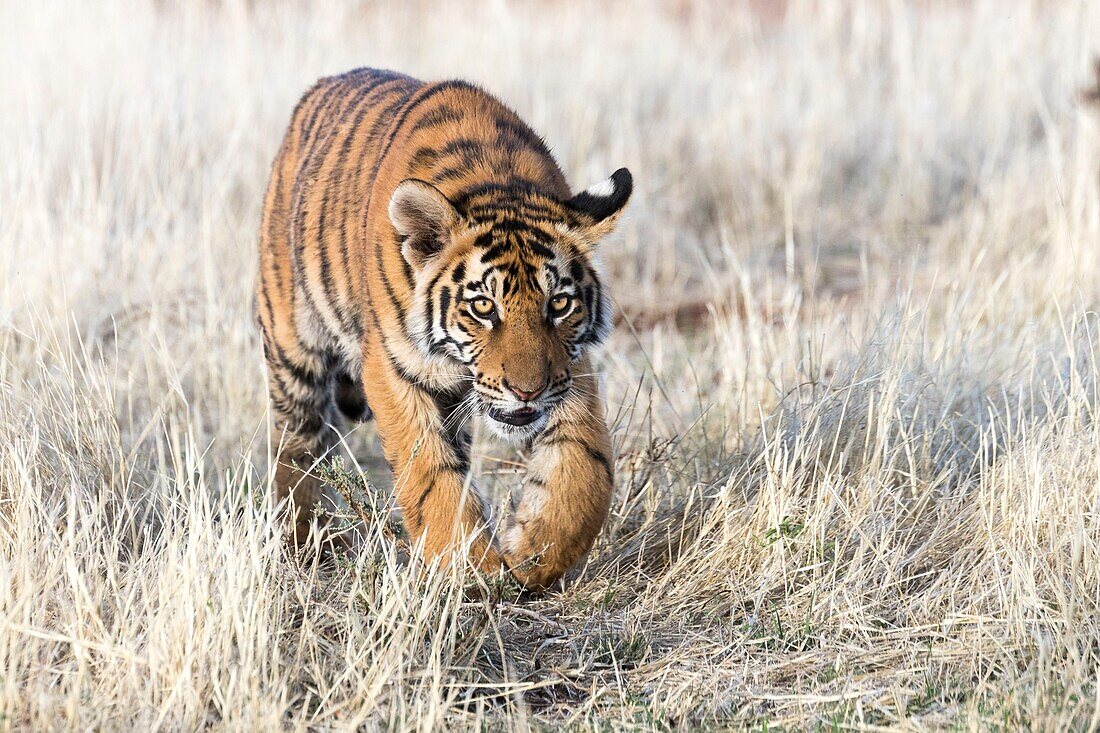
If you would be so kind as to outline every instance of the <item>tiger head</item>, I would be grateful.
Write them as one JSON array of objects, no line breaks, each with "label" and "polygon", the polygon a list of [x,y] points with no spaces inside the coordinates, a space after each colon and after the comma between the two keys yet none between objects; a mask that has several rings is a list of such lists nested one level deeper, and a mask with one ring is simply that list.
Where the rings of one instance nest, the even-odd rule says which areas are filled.
[{"label": "tiger head", "polygon": [[610,329],[610,308],[593,260],[596,243],[612,231],[632,192],[632,177],[622,168],[606,180],[564,201],[525,188],[490,186],[453,202],[430,183],[410,178],[399,183],[389,202],[389,217],[403,241],[402,253],[412,272],[415,294],[406,322],[408,332],[426,360],[460,366],[472,382],[474,406],[497,435],[509,441],[524,443],[546,427],[551,411],[568,398],[573,387],[574,367],[587,349],[603,341]]}]

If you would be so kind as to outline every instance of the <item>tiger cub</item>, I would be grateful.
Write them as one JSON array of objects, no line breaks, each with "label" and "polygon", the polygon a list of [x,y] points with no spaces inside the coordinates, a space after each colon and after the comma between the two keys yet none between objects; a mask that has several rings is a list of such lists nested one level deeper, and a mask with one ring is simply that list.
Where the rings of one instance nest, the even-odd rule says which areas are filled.
[{"label": "tiger cub", "polygon": [[[374,417],[409,536],[430,559],[467,546],[472,561],[488,572],[506,568],[524,585],[538,589],[555,581],[590,549],[607,516],[613,485],[613,457],[596,378],[586,352],[609,333],[609,305],[593,262],[597,242],[612,231],[632,191],[632,177],[626,169],[574,196],[543,140],[508,107],[478,87],[462,81],[428,83],[391,71],[360,69],[318,81],[299,101],[273,166],[263,208],[257,298],[278,457],[273,499],[293,508],[293,537],[301,543],[308,534],[322,485],[309,469],[330,452],[338,435],[329,425],[334,405],[353,420]],[[500,437],[528,450],[528,469],[502,533],[495,537],[483,500],[469,482],[468,419],[477,414]]]}]

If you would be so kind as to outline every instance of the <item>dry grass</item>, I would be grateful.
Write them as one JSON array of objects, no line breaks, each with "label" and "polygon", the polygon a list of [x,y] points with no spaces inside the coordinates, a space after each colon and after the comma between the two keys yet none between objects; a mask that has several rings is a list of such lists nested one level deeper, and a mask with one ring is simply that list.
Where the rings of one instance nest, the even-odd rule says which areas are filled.
[{"label": "dry grass", "polygon": [[[0,712],[7,728],[159,729],[540,728],[563,725],[609,729],[836,727],[1091,729],[1100,724],[1100,318],[1100,196],[1097,189],[1099,131],[1080,105],[1100,27],[1095,1],[790,4],[786,14],[688,3],[286,4],[5,4],[0,19],[0,609]],[[262,501],[268,466],[262,365],[250,301],[259,206],[267,169],[296,96],[315,76],[359,65],[390,66],[429,78],[466,76],[501,94],[548,137],[575,186],[594,182],[622,163],[634,170],[639,190],[621,234],[604,246],[608,278],[624,315],[602,359],[620,459],[615,515],[589,561],[561,591],[523,602],[496,586],[481,600],[467,600],[459,583],[403,564],[380,515],[355,561],[303,567],[285,557]],[[384,482],[369,426],[348,439],[367,475]],[[479,471],[499,495],[511,481],[512,464],[489,457]]]}]

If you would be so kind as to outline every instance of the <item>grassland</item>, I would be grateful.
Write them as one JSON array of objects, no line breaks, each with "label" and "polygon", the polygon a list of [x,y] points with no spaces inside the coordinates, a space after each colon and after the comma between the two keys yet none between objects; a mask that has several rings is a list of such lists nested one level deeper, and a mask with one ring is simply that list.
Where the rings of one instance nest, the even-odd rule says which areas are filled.
[{"label": "grassland", "polygon": [[[1100,5],[1087,0],[905,4],[901,1],[743,5],[614,1],[599,3],[6,3],[0,14],[0,724],[11,729],[604,729],[1095,729],[1100,723],[1100,131],[1078,96],[1100,42]],[[302,565],[285,554],[263,498],[268,480],[267,401],[251,298],[260,203],[269,165],[296,97],[317,76],[363,65],[397,68],[425,78],[468,77],[502,96],[544,134],[577,188],[627,164],[638,186],[629,217],[602,253],[621,319],[600,359],[619,459],[614,513],[596,548],[561,591],[519,602],[503,587],[474,600],[455,573],[424,573],[390,541],[385,510],[364,527],[364,551],[346,562]],[[386,503],[385,471],[369,425],[349,430],[343,478]],[[515,479],[516,456],[485,443],[478,479],[502,499]]]}]

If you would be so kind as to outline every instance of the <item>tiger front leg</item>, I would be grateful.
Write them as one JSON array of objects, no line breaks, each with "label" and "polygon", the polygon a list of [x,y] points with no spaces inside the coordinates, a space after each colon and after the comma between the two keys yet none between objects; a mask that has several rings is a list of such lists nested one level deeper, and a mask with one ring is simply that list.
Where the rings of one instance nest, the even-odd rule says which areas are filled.
[{"label": "tiger front leg", "polygon": [[374,357],[364,360],[363,381],[385,455],[393,474],[395,496],[402,512],[411,544],[421,543],[425,560],[440,559],[444,565],[450,562],[452,553],[465,546],[471,562],[487,573],[498,573],[504,564],[492,541],[483,501],[469,477],[468,460],[462,447],[449,439],[444,427],[445,417],[429,391],[403,378],[379,349],[373,349]]},{"label": "tiger front leg", "polygon": [[610,438],[603,416],[595,380],[586,376],[579,380],[573,397],[559,408],[556,417],[534,441],[521,494],[505,535],[505,556],[514,576],[529,589],[542,589],[555,582],[590,550],[608,515],[613,489],[613,468]]}]

